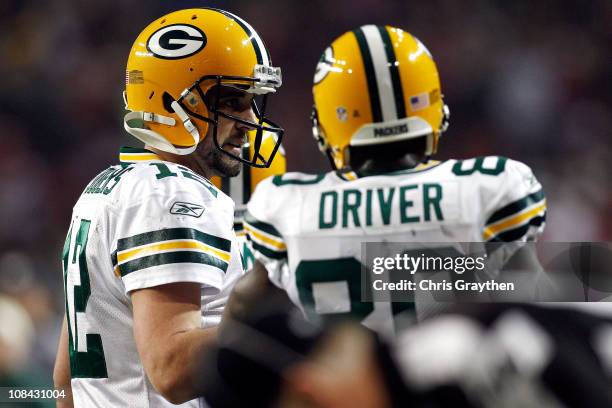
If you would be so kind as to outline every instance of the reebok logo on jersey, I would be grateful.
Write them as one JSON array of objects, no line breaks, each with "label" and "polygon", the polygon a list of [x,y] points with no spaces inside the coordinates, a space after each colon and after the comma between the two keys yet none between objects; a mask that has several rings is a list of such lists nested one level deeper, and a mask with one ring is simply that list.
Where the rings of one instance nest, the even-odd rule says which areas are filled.
[{"label": "reebok logo on jersey", "polygon": [[170,210],[170,214],[185,215],[191,216],[197,218],[203,214],[204,210],[204,206],[196,204],[184,202],[174,202]]}]

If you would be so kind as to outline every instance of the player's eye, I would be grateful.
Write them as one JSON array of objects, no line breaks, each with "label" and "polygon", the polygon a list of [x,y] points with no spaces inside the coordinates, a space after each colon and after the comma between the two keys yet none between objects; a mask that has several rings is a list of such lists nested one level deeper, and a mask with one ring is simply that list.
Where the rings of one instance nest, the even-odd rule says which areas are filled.
[{"label": "player's eye", "polygon": [[235,111],[239,111],[241,108],[241,104],[238,98],[224,98],[222,99],[221,100],[221,107],[227,108]]}]

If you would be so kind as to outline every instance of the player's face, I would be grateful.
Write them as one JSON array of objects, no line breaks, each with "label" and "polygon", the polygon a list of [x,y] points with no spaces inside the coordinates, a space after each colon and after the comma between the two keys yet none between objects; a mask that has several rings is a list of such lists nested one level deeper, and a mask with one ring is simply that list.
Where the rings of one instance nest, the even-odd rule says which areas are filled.
[{"label": "player's face", "polygon": [[[241,167],[241,162],[219,151],[215,145],[213,137],[213,126],[209,126],[208,134],[204,141],[200,143],[196,151],[196,159],[200,167],[208,168],[207,176],[233,177],[239,174]],[[235,88],[221,87],[219,94],[218,110],[231,115],[253,122],[257,120],[251,106],[253,95]],[[223,150],[236,156],[240,156],[242,145],[248,141],[247,131],[253,129],[247,125],[219,116],[217,131],[217,138],[219,145]],[[214,106],[215,88],[209,92],[211,99],[209,106]]]}]

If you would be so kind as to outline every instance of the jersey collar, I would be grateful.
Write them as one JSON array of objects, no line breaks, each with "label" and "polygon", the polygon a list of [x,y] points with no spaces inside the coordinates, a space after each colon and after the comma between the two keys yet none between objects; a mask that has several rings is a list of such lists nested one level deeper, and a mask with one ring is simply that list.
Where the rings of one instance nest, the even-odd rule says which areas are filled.
[{"label": "jersey collar", "polygon": [[414,167],[415,168],[405,169],[399,170],[387,173],[385,174],[389,175],[393,175],[406,174],[417,173],[422,171],[429,170],[436,167],[442,163],[441,161],[431,160],[430,160],[426,163],[421,163]]},{"label": "jersey collar", "polygon": [[408,169],[404,169],[391,172],[377,172],[357,173],[348,169],[344,170],[340,170],[336,171],[336,175],[343,180],[350,181],[370,176],[376,176],[395,175],[416,173],[430,169],[436,167],[442,163],[438,161],[431,160],[426,163],[422,163],[418,165],[413,168]]},{"label": "jersey collar", "polygon": [[159,156],[151,151],[143,148],[137,148],[122,146],[119,152],[119,159],[121,164],[129,164],[139,162],[145,162],[158,161],[162,159]]}]

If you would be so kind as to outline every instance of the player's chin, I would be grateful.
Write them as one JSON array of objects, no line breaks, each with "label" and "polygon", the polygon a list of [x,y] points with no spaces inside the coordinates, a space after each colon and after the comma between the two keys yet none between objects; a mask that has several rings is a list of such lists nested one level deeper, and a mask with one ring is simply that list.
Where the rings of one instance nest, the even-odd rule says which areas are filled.
[{"label": "player's chin", "polygon": [[242,163],[238,160],[225,154],[221,153],[218,159],[217,166],[217,170],[221,173],[223,177],[233,177],[237,176],[240,172],[242,168]]}]

